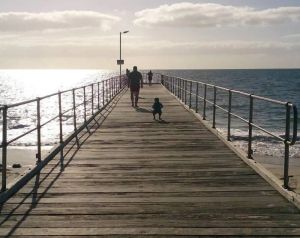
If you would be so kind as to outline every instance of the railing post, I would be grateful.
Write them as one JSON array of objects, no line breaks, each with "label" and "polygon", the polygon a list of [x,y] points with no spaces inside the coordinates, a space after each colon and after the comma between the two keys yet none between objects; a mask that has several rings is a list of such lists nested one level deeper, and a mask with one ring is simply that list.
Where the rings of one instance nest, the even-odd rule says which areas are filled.
[{"label": "railing post", "polygon": [[215,85],[214,88],[214,92],[213,107],[213,123],[212,128],[216,128],[216,92],[217,90]]},{"label": "railing post", "polygon": [[182,102],[182,79],[179,79],[179,97]]},{"label": "railing post", "polygon": [[203,120],[206,120],[206,104],[207,90],[207,84],[204,85],[204,90],[203,105]]},{"label": "railing post", "polygon": [[227,91],[229,92],[228,105],[228,121],[227,136],[227,140],[230,141],[231,139],[230,140],[231,134],[231,112],[232,96],[232,92],[231,90]]},{"label": "railing post", "polygon": [[110,101],[112,99],[113,95],[113,83],[114,79],[110,79]]},{"label": "railing post", "polygon": [[59,134],[60,140],[60,156],[61,170],[63,170],[64,166],[64,155],[63,148],[64,150],[63,143],[64,143],[63,140],[63,132],[62,115],[62,105],[61,92],[58,93],[59,110],[59,126],[60,136]]},{"label": "railing post", "polygon": [[[116,82],[115,85],[115,96],[118,92],[118,88]],[[122,79],[122,83],[124,80],[125,79]],[[123,76],[123,78],[124,78],[124,77]],[[121,85],[122,85],[122,84],[121,83]]]},{"label": "railing post", "polygon": [[166,77],[165,83],[165,87],[169,90],[169,77]]},{"label": "railing post", "polygon": [[92,82],[91,87],[92,94],[91,92],[92,96],[91,99],[92,97],[91,101],[92,99],[91,103],[92,115],[94,115],[94,85]]},{"label": "railing post", "polygon": [[177,78],[177,97],[180,98],[180,79]]},{"label": "railing post", "polygon": [[98,110],[100,110],[100,82],[98,82],[97,85],[97,92],[98,106]]},{"label": "railing post", "polygon": [[[72,90],[73,100],[73,115],[74,131],[76,135],[76,141],[78,149],[80,147],[79,142],[78,136],[77,133],[77,129],[76,114],[76,104],[75,93],[75,89]],[[84,88],[85,90],[85,87]],[[85,101],[85,98],[84,99]]]},{"label": "railing post", "polygon": [[249,116],[249,121],[248,123],[249,127],[248,131],[249,129],[248,142],[248,158],[251,159],[252,159],[253,150],[252,149],[252,132],[253,126],[252,128],[253,116],[253,97],[254,96],[250,95],[250,99]]},{"label": "railing post", "polygon": [[104,81],[102,81],[102,106],[106,105],[105,104],[105,92]]},{"label": "railing post", "polygon": [[8,108],[7,105],[4,105],[2,110],[3,115],[2,130],[2,183],[1,192],[3,192],[6,190],[7,182],[7,112]]},{"label": "railing post", "polygon": [[182,78],[181,81],[181,101],[184,102],[184,82]]},{"label": "railing post", "polygon": [[283,187],[286,189],[289,189],[289,143],[288,143],[290,139],[290,107],[288,102],[286,105],[286,122],[285,137],[284,146],[285,144],[284,162],[284,183]]},{"label": "railing post", "polygon": [[192,81],[190,81],[190,87],[189,100],[189,108],[193,107],[192,106]]},{"label": "railing post", "polygon": [[113,95],[114,97],[115,93],[115,79],[113,79],[112,82],[112,86],[113,88],[112,87]]},{"label": "railing post", "polygon": [[106,103],[109,101],[108,96],[108,80],[106,80],[105,83],[105,93],[106,95],[105,94]]},{"label": "railing post", "polygon": [[36,153],[37,164],[41,162],[41,123],[40,106],[40,98],[37,98],[37,155]]},{"label": "railing post", "polygon": [[111,79],[108,80],[109,96],[109,102],[111,100],[112,90],[111,83]]},{"label": "railing post", "polygon": [[86,86],[84,86],[83,89],[83,97],[84,103],[83,101],[84,109],[84,123],[86,123],[87,119],[86,103]]},{"label": "railing post", "polygon": [[185,97],[184,101],[185,105],[187,104],[187,82],[188,81],[184,80],[184,86],[185,84],[184,89],[184,99]]},{"label": "railing post", "polygon": [[196,107],[195,110],[197,114],[198,112],[198,104],[199,90],[199,84],[197,81],[196,88]]},{"label": "railing post", "polygon": [[181,79],[178,79],[178,97],[181,101]]},{"label": "railing post", "polygon": [[174,84],[175,80],[173,76],[172,79],[172,93],[175,94],[175,82]]}]

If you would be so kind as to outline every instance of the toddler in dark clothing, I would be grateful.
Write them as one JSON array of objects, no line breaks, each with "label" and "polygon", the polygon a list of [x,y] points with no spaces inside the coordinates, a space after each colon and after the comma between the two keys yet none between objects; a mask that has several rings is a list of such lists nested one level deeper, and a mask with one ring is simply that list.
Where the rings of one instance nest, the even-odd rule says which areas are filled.
[{"label": "toddler in dark clothing", "polygon": [[163,107],[164,106],[160,103],[159,98],[155,98],[154,101],[154,103],[152,107],[153,109],[153,117],[154,121],[156,118],[155,116],[158,112],[159,116],[159,120],[161,120],[162,110],[161,110]]}]

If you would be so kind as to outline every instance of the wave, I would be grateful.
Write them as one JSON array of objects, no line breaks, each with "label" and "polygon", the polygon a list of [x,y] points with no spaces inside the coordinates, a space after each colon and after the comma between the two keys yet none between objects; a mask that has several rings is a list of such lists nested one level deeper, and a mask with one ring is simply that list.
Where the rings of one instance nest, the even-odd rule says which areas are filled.
[{"label": "wave", "polygon": [[[284,157],[285,147],[283,142],[269,135],[267,135],[262,132],[255,132],[252,137],[252,147],[254,154],[265,156],[272,156],[278,158],[278,157],[282,158]],[[248,130],[232,129],[231,132],[231,142],[236,146],[246,152],[248,149]],[[296,143],[296,144],[290,147],[290,158],[300,158],[300,145]],[[227,134],[227,129],[221,128],[216,129],[225,137]],[[286,136],[282,134],[278,130],[273,133],[283,138]],[[300,141],[300,136],[297,136],[297,141]]]}]

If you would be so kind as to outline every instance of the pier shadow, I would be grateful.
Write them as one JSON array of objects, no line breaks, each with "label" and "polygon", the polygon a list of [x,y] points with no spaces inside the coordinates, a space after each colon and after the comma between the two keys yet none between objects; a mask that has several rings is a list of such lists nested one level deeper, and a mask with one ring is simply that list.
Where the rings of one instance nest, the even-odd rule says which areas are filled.
[{"label": "pier shadow", "polygon": [[[5,236],[6,237],[13,236],[15,232],[29,216],[34,208],[36,208],[41,200],[53,186],[63,173],[65,168],[69,166],[75,157],[77,153],[81,147],[97,130],[101,126],[112,111],[115,107],[120,99],[126,91],[126,89],[118,95],[88,124],[88,128],[79,133],[79,137],[81,140],[79,146],[75,146],[64,155],[63,159],[60,158],[60,154],[58,154],[54,157],[52,161],[56,161],[56,163],[46,165],[44,169],[51,167],[49,171],[45,173],[38,172],[32,180],[33,182],[33,186],[31,190],[20,201],[16,203],[5,203],[0,205],[0,215],[2,216],[0,222],[0,227],[4,225],[7,222],[15,223]],[[20,215],[17,210],[22,208],[22,206],[26,206],[27,203],[29,205],[27,210]],[[7,214],[3,214],[3,210],[6,205],[10,206],[14,204],[14,207],[8,208]],[[40,186],[47,182],[48,180],[49,184],[44,187],[42,192]],[[28,187],[28,184],[19,190],[22,191],[23,188]],[[75,140],[73,145],[76,145],[76,138],[72,139]],[[16,220],[15,216],[21,217]],[[53,178],[50,177],[53,175]]]}]

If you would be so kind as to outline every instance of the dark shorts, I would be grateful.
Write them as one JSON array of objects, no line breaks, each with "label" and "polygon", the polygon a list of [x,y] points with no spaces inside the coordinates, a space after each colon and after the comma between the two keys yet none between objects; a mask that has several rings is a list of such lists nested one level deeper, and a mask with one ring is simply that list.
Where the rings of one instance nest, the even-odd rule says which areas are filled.
[{"label": "dark shorts", "polygon": [[159,113],[159,114],[163,112],[160,110],[153,110],[153,112],[154,114]]},{"label": "dark shorts", "polygon": [[138,86],[131,85],[130,88],[131,93],[132,92],[139,93],[140,87]]}]

